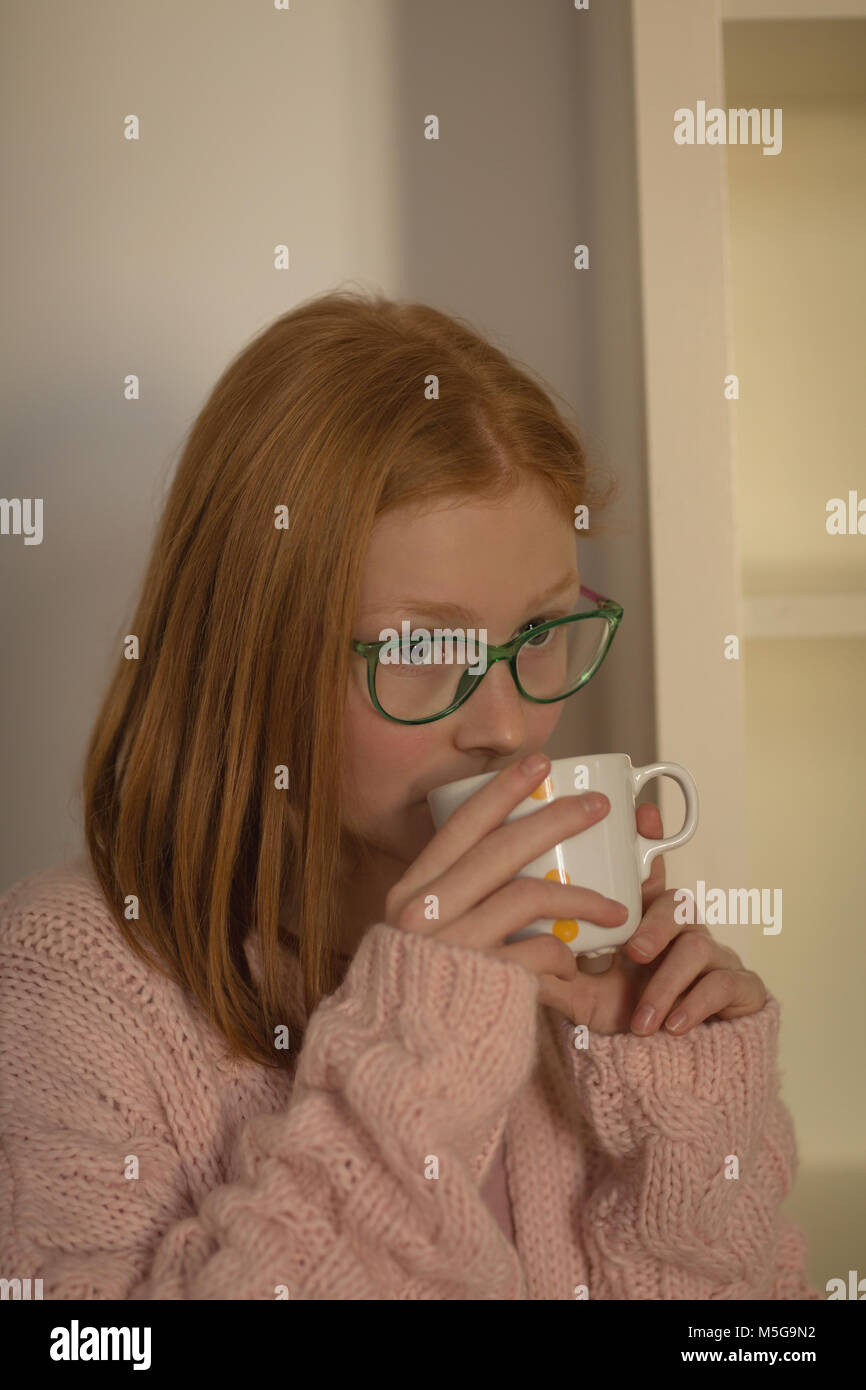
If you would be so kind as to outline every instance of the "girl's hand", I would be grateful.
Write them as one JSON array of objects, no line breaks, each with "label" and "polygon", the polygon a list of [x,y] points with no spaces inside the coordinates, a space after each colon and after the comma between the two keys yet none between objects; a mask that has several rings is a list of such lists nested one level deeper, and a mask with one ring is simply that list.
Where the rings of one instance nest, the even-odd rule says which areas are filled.
[{"label": "girl's hand", "polygon": [[549,768],[530,772],[521,764],[505,769],[478,790],[451,815],[385,897],[385,921],[396,928],[485,952],[522,966],[542,979],[563,984],[577,978],[577,961],[565,943],[549,932],[519,942],[504,944],[508,936],[539,918],[583,918],[599,925],[622,925],[627,919],[627,908],[594,890],[531,877],[516,877],[521,869],[559,841],[577,835],[610,813],[606,797],[599,807],[588,794],[560,798],[516,822],[504,824],[505,817],[539,785]]},{"label": "girl's hand", "polygon": [[[663,858],[660,854],[653,862],[650,876],[642,886],[643,918],[636,932],[611,958],[613,963],[604,974],[587,974],[580,968],[569,982],[552,975],[542,975],[538,999],[575,1023],[603,1034],[630,1032],[649,1036],[664,1024],[666,1032],[679,1037],[707,1018],[733,1019],[761,1010],[768,994],[759,976],[746,968],[733,950],[714,941],[704,924],[685,925],[674,921],[675,890],[666,890]],[[646,803],[637,808],[637,831],[645,837],[661,839],[663,832],[660,811],[653,803]],[[652,1018],[640,1017],[643,1009],[652,1009]],[[682,1014],[683,1023],[674,1028],[676,1016]]]}]

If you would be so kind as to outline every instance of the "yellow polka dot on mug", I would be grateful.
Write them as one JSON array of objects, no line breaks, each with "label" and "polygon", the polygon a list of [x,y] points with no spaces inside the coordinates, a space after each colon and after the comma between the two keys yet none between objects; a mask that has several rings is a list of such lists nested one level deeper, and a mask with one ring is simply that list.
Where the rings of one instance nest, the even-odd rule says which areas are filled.
[{"label": "yellow polka dot on mug", "polygon": [[530,795],[532,799],[544,801],[553,799],[553,782],[551,776],[548,775],[544,780]]}]

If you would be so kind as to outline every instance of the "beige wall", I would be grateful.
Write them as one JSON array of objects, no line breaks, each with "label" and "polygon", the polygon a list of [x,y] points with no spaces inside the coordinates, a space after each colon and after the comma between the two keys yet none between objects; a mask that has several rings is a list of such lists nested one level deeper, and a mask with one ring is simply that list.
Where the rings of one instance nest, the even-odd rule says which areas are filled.
[{"label": "beige wall", "polygon": [[[833,24],[729,26],[726,32],[726,97],[729,105],[783,107],[783,155],[754,159],[751,149],[727,148],[734,356],[742,393],[736,407],[737,514],[745,596],[866,594],[866,536],[829,536],[825,526],[827,500],[856,489],[866,498],[866,395],[863,390],[866,277],[863,254],[866,219],[866,19]],[[782,891],[783,927],[777,936],[749,927],[749,961],[784,1002],[780,1057],[785,1093],[796,1120],[803,1169],[790,1206],[810,1232],[813,1277],[821,1283],[856,1266],[866,1243],[866,1128],[862,1064],[866,1042],[866,955],[862,939],[862,883],[866,790],[866,624],[856,636],[753,637],[745,643],[748,884],[774,885]]]},{"label": "beige wall", "polygon": [[[544,376],[575,408],[585,428],[624,478],[621,534],[584,557],[587,581],[625,604],[626,620],[597,683],[569,705],[551,752],[630,750],[635,763],[654,756],[646,518],[643,498],[641,387],[628,5],[622,0],[582,15],[558,4],[440,3],[432,25],[428,5],[412,0],[320,0],[285,13],[226,1],[129,7],[93,0],[86,6],[19,6],[3,20],[7,59],[2,93],[7,265],[5,358],[0,376],[5,432],[2,495],[44,498],[45,542],[32,548],[4,536],[0,544],[3,580],[17,595],[3,610],[3,802],[9,812],[0,845],[0,887],[78,850],[81,836],[77,781],[85,740],[141,574],[158,510],[187,428],[228,359],[261,327],[300,300],[344,282],[435,303],[472,321]],[[425,141],[421,123],[430,111],[441,117],[441,140]],[[590,244],[592,271],[574,271],[571,248]],[[121,122],[131,112],[141,119],[141,140],[125,141]],[[140,375],[142,400],[123,401],[123,378]],[[291,270],[273,269],[273,246],[290,247]]]}]

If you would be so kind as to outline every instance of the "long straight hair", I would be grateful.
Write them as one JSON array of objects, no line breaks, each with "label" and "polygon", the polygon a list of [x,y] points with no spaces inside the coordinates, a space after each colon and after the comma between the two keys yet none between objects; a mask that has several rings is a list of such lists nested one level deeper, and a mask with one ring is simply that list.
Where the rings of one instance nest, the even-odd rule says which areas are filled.
[{"label": "long straight hair", "polygon": [[[225,369],[189,432],[163,512],[129,633],[138,639],[137,658],[120,655],[89,741],[83,773],[87,851],[111,912],[131,950],[192,994],[235,1055],[282,1069],[293,1060],[274,1040],[274,1029],[287,1022],[280,958],[287,939],[280,909],[289,900],[297,915],[305,1017],[336,987],[339,865],[348,841],[342,827],[339,756],[354,623],[365,553],[376,518],[406,503],[505,498],[526,477],[541,484],[571,519],[578,503],[589,506],[588,537],[600,532],[595,520],[617,492],[615,479],[594,480],[576,424],[569,424],[553,393],[464,322],[428,306],[342,289],[305,302],[258,334]],[[252,978],[243,945],[252,931],[260,958],[259,980]]]}]

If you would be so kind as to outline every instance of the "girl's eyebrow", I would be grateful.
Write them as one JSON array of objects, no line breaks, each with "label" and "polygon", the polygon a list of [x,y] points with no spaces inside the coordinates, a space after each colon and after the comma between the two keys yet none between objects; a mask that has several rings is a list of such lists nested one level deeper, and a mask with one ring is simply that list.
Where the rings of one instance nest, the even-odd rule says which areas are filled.
[{"label": "girl's eyebrow", "polygon": [[[381,605],[375,609],[369,606],[361,611],[361,617],[368,613],[404,609],[414,612],[433,613],[447,618],[460,620],[468,625],[472,624],[473,616],[468,610],[459,605],[427,598],[402,597],[393,599],[387,604]],[[524,606],[529,609],[542,605],[566,591],[579,585],[579,572],[573,571],[566,574],[555,584],[541,594],[526,602]]]}]

